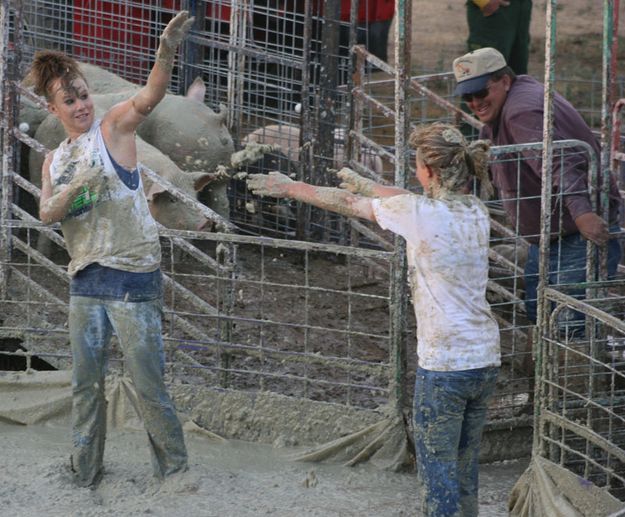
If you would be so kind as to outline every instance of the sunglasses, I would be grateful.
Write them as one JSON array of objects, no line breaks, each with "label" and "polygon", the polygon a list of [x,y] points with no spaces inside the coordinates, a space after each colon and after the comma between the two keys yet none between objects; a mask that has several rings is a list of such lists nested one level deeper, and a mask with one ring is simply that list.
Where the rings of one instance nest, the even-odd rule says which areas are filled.
[{"label": "sunglasses", "polygon": [[462,95],[462,99],[465,103],[469,103],[470,102],[474,99],[479,100],[484,99],[489,93],[489,87],[487,87],[483,89],[473,93],[467,93]]}]

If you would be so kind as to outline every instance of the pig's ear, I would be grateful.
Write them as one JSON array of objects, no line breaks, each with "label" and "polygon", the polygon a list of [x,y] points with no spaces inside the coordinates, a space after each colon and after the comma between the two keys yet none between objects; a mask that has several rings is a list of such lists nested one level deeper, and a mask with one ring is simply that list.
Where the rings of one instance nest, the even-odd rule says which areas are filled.
[{"label": "pig's ear", "polygon": [[146,195],[146,198],[148,202],[152,202],[153,201],[160,195],[168,191],[163,187],[162,186],[157,184],[158,183],[153,183],[149,189]]},{"label": "pig's ear", "polygon": [[204,82],[200,76],[195,78],[195,79],[188,89],[187,91],[186,98],[203,104],[206,92],[206,86]]},{"label": "pig's ear", "polygon": [[210,183],[215,180],[215,175],[213,174],[202,172],[192,172],[190,173],[186,173],[191,175],[193,183],[193,187],[196,192],[200,192],[202,190]]}]

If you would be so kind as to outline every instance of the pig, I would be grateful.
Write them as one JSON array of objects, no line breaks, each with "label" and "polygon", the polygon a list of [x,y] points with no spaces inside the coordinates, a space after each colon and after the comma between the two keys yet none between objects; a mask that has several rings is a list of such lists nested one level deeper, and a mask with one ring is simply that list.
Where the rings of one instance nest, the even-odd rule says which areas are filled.
[{"label": "pig", "polygon": [[[226,111],[222,109],[217,115],[203,103],[205,85],[202,81],[197,81],[189,89],[186,97],[174,96],[167,96],[139,128],[138,133],[142,138],[166,154],[183,171],[201,170],[210,172],[216,170],[218,165],[226,165],[230,163],[230,157],[234,151],[233,141],[225,124]],[[216,182],[208,187],[199,198],[224,218],[229,218],[229,206],[227,194],[227,182]]]},{"label": "pig", "polygon": [[[299,162],[300,146],[299,148],[300,136],[300,132],[299,128],[288,124],[282,125],[268,125],[257,129],[245,136],[242,142],[244,144],[252,142],[278,145],[286,157],[293,162]],[[370,149],[364,146],[361,149],[361,163],[371,170],[379,175],[383,174],[383,163],[381,158]],[[342,168],[345,157],[344,151],[345,139],[345,130],[337,127],[334,131],[336,146],[335,144],[334,162],[336,168]]]},{"label": "pig", "polygon": [[85,77],[89,86],[90,93],[96,94],[119,93],[125,91],[135,91],[141,87],[116,75],[100,67],[86,63],[80,63],[79,66],[81,71]]},{"label": "pig", "polygon": [[300,145],[300,132],[299,128],[288,124],[282,125],[268,125],[257,129],[243,138],[242,143],[244,145],[248,143],[259,143],[276,145],[287,159],[295,163],[299,163]]},{"label": "pig", "polygon": [[[217,173],[195,172],[183,172],[164,154],[137,136],[137,154],[139,162],[171,182],[180,189],[194,197],[211,182],[220,181],[221,177]],[[169,228],[188,230],[200,230],[210,227],[209,221],[202,215],[189,208],[158,185],[146,180],[144,184],[144,188],[152,216],[160,223]],[[35,134],[35,138],[49,149],[55,149],[66,136],[63,127],[55,116],[49,115],[40,125]],[[31,148],[29,159],[29,171],[32,184],[41,185],[41,169],[44,156]]]},{"label": "pig", "polygon": [[25,133],[32,137],[33,137],[38,127],[48,115],[47,110],[43,109],[38,105],[26,97],[21,97],[20,102],[20,109],[18,117],[19,128]]}]

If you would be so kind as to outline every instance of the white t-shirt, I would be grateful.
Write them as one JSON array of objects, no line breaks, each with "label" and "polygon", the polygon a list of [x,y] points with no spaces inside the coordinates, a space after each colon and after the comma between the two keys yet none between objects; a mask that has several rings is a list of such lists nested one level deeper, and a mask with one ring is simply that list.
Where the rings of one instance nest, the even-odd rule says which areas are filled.
[{"label": "white t-shirt", "polygon": [[152,272],[160,267],[161,251],[157,226],[150,213],[141,182],[136,190],[129,189],[117,174],[107,152],[98,119],[89,130],[70,143],[66,140],[55,150],[50,172],[54,195],[62,191],[78,172],[89,167],[101,169],[102,185],[96,199],[87,194],[87,201],[83,207],[71,211],[60,223],[71,260],[67,269],[71,276],[91,263],[98,263],[103,266],[130,272]]},{"label": "white t-shirt", "polygon": [[403,237],[407,244],[407,257],[413,302],[417,323],[418,357],[420,368],[437,371],[457,371],[500,365],[499,330],[485,297],[488,275],[488,245],[490,229],[489,218],[485,206],[474,196],[451,196],[445,199],[432,199],[418,195],[408,194],[373,200],[373,209],[378,225]]}]

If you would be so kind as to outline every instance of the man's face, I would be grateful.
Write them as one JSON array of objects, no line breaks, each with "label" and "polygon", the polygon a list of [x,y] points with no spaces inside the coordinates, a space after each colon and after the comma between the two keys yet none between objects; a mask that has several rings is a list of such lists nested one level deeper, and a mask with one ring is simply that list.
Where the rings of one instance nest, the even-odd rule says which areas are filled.
[{"label": "man's face", "polygon": [[511,81],[509,75],[505,75],[497,81],[489,80],[484,90],[470,94],[464,94],[462,98],[474,115],[482,122],[486,124],[491,124],[496,121],[506,100]]}]

